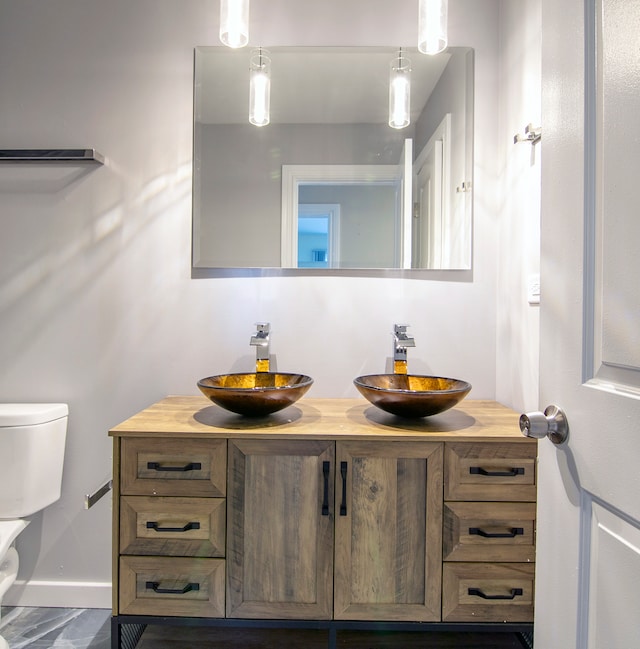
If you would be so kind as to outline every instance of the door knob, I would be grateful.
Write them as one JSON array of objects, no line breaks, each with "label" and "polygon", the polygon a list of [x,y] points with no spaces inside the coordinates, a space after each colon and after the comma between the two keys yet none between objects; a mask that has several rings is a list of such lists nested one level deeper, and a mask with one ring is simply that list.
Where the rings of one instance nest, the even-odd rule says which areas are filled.
[{"label": "door knob", "polygon": [[540,439],[547,437],[555,444],[563,444],[567,439],[569,431],[568,423],[564,412],[558,407],[554,405],[550,405],[545,409],[544,413],[540,412],[527,413],[520,416],[519,423],[520,429],[525,436]]}]

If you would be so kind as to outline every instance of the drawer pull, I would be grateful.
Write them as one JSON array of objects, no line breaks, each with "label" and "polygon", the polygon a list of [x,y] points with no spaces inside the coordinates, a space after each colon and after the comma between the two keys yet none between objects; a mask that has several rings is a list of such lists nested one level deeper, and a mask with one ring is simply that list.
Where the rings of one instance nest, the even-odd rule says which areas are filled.
[{"label": "drawer pull", "polygon": [[518,467],[509,469],[505,471],[489,471],[481,467],[475,467],[471,466],[469,470],[470,474],[487,476],[492,477],[512,477],[518,475],[524,475],[525,471],[524,467]]},{"label": "drawer pull", "polygon": [[347,488],[347,476],[348,462],[340,462],[340,470],[342,482],[342,498],[340,508],[340,516],[346,516],[347,514],[346,494]]},{"label": "drawer pull", "polygon": [[506,533],[489,533],[485,531],[480,528],[475,527],[471,527],[469,530],[469,535],[477,535],[486,538],[513,538],[518,535],[524,535],[524,529],[522,528],[513,527],[510,532]]},{"label": "drawer pull", "polygon": [[200,529],[200,522],[190,522],[182,527],[160,527],[156,521],[149,521],[145,524],[147,529],[153,529],[158,532],[174,532],[178,533],[185,532],[191,530],[195,530]]},{"label": "drawer pull", "polygon": [[322,516],[329,516],[329,488],[330,466],[330,461],[323,461],[323,484],[324,482],[323,492]]},{"label": "drawer pull", "polygon": [[159,582],[146,581],[146,588],[160,594],[184,594],[191,591],[199,591],[199,584],[190,582],[185,585],[182,589],[167,589],[161,588]]},{"label": "drawer pull", "polygon": [[190,471],[201,470],[201,463],[197,462],[192,462],[182,466],[163,466],[158,462],[147,462],[147,469],[152,470],[159,472],[185,472]]},{"label": "drawer pull", "polygon": [[511,595],[488,595],[484,593],[481,589],[475,588],[468,588],[468,595],[480,597],[487,600],[513,600],[517,596],[523,596],[523,591],[521,588],[517,588],[511,589]]}]

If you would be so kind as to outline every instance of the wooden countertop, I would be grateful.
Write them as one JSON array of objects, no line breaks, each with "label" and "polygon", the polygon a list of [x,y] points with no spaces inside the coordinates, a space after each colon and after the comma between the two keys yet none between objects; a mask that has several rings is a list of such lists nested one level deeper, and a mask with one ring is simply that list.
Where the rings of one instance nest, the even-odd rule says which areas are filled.
[{"label": "wooden countertop", "polygon": [[519,414],[512,410],[493,401],[466,400],[444,413],[417,420],[405,420],[379,410],[363,399],[302,399],[294,405],[269,416],[255,419],[245,418],[225,410],[213,404],[203,396],[169,396],[152,405],[113,428],[108,435],[115,437],[174,437],[179,434],[192,438],[249,438],[259,436],[263,438],[282,439],[302,438],[307,439],[408,440],[422,439],[432,441],[507,441],[532,443],[536,441],[522,435],[518,426]]}]

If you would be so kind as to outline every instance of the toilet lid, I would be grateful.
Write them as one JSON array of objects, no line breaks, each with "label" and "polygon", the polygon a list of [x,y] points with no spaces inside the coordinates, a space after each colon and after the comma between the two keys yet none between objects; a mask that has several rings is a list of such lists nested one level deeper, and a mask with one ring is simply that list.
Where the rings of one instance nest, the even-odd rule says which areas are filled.
[{"label": "toilet lid", "polygon": [[24,426],[44,423],[67,416],[68,414],[68,405],[61,403],[0,403],[0,427]]}]

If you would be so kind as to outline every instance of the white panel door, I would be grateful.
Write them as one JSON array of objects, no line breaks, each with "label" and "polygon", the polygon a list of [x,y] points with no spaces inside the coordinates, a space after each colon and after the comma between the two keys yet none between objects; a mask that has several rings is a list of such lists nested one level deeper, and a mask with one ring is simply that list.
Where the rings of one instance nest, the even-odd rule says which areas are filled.
[{"label": "white panel door", "polygon": [[417,221],[414,228],[414,253],[413,266],[419,268],[436,269],[443,268],[443,234],[443,197],[442,184],[443,144],[441,140],[436,140],[430,148],[419,171],[416,175],[415,180],[416,186],[414,190],[417,198],[416,202],[419,209]]},{"label": "white panel door", "polygon": [[639,176],[640,172],[640,0],[543,0],[543,113],[540,406],[555,404],[563,408],[570,426],[569,440],[559,447],[544,438],[539,445],[539,501],[535,649],[629,649],[640,646],[640,257]]}]

